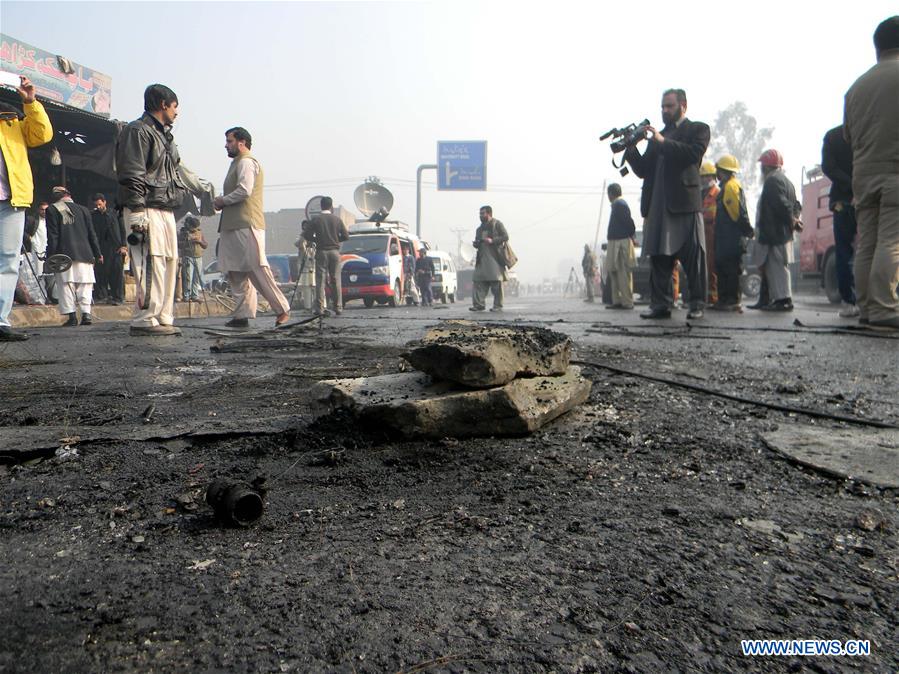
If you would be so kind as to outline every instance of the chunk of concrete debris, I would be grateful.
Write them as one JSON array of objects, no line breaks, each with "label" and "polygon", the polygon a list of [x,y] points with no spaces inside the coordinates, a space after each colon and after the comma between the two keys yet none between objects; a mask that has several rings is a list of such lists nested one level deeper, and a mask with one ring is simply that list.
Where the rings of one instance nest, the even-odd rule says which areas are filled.
[{"label": "chunk of concrete debris", "polygon": [[339,409],[351,410],[362,425],[391,430],[403,436],[430,438],[521,435],[528,434],[587,400],[592,383],[583,378],[578,367],[571,367],[559,376],[517,379],[503,386],[488,389],[464,390],[450,382],[433,380],[429,375],[419,372],[402,373],[363,378],[322,381],[315,385],[313,391],[320,415]]},{"label": "chunk of concrete debris", "polygon": [[899,431],[889,429],[833,428],[798,424],[794,426],[784,426],[777,430],[762,435],[762,439],[769,448],[783,455],[793,462],[829,476],[877,486],[884,488],[899,488]]},{"label": "chunk of concrete debris", "polygon": [[427,373],[438,379],[450,380],[469,387],[484,388],[504,385],[519,376],[544,376],[564,374],[569,366],[571,350],[571,342],[567,335],[540,327],[479,324],[468,321],[446,321],[428,331],[421,341],[410,344],[410,350],[402,356],[416,369]]}]

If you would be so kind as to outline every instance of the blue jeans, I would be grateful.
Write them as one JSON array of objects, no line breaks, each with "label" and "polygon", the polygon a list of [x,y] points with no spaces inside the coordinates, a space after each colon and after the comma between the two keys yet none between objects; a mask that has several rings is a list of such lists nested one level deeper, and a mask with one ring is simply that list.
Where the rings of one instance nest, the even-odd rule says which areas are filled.
[{"label": "blue jeans", "polygon": [[12,309],[14,293],[17,285],[20,256],[23,238],[25,219],[24,209],[12,207],[9,200],[0,201],[0,326],[9,327],[10,323],[8,318]]},{"label": "blue jeans", "polygon": [[835,256],[836,272],[839,290],[842,300],[849,304],[856,304],[855,286],[852,262],[854,241],[857,233],[857,225],[854,206],[843,202],[841,210],[833,212],[833,225],[835,244]]},{"label": "blue jeans", "polygon": [[184,300],[193,299],[199,299],[202,293],[202,257],[195,257],[186,256],[182,258],[182,297]]},{"label": "blue jeans", "polygon": [[421,295],[421,303],[425,306],[429,306],[433,304],[432,281],[432,276],[429,274],[419,274],[416,279]]}]

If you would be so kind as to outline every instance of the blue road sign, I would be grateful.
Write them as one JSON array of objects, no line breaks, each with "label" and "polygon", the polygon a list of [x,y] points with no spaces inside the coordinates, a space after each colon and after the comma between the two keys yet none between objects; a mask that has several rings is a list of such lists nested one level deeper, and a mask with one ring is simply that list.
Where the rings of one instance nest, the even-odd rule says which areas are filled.
[{"label": "blue road sign", "polygon": [[486,163],[487,141],[438,141],[438,190],[478,190],[483,191],[487,189],[486,174]]}]

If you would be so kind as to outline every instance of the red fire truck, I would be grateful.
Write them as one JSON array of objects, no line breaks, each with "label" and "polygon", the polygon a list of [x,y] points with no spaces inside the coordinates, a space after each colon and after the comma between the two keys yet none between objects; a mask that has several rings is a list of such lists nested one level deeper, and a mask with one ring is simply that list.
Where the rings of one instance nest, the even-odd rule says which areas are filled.
[{"label": "red fire truck", "polygon": [[832,214],[829,209],[829,195],[831,182],[822,172],[820,166],[816,166],[803,172],[802,197],[802,215],[803,229],[800,236],[799,269],[803,277],[820,276],[822,286],[830,302],[839,303],[841,299],[837,283],[835,249]]}]

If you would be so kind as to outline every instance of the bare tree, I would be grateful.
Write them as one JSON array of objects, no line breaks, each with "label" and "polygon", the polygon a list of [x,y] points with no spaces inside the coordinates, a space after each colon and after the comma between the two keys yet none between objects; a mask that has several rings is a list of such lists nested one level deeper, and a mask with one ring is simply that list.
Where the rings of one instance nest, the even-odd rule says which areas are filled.
[{"label": "bare tree", "polygon": [[707,158],[714,163],[722,154],[730,154],[736,157],[742,169],[740,180],[747,193],[756,191],[759,180],[759,172],[756,164],[759,157],[769,143],[774,131],[773,127],[759,128],[756,118],[749,114],[747,105],[739,100],[719,112],[712,128],[711,140],[707,153]]}]

